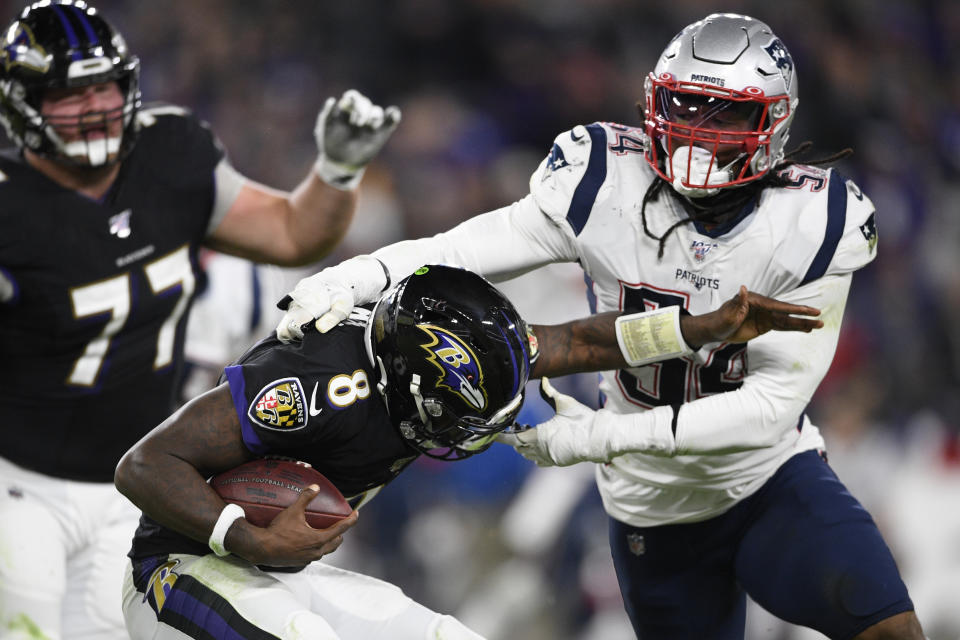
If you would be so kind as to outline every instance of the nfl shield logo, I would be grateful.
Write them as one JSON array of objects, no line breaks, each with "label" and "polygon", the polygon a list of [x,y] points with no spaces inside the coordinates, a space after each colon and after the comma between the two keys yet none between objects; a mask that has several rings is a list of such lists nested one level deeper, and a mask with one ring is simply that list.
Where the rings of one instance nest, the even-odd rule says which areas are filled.
[{"label": "nfl shield logo", "polygon": [[709,243],[701,241],[694,241],[690,247],[697,262],[702,262],[710,250],[718,246],[716,243]]},{"label": "nfl shield logo", "polygon": [[637,556],[643,555],[645,552],[645,544],[644,537],[640,534],[636,533],[632,533],[627,535],[628,548],[631,553]]}]

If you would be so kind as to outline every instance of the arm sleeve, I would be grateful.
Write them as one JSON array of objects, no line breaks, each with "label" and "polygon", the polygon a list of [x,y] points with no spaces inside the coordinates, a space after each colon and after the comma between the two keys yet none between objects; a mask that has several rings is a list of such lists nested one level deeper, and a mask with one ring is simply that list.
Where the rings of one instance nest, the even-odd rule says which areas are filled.
[{"label": "arm sleeve", "polygon": [[214,203],[210,220],[207,230],[207,235],[212,234],[236,200],[248,180],[236,170],[224,155],[214,170]]},{"label": "arm sleeve", "polygon": [[494,281],[506,280],[553,262],[571,262],[579,259],[570,228],[553,220],[542,211],[532,196],[528,195],[512,205],[476,216],[443,233],[427,238],[399,242],[381,249],[371,254],[386,265],[394,282],[406,276],[422,265],[432,263],[454,265],[472,270]]},{"label": "arm sleeve", "polygon": [[737,390],[698,399],[680,407],[676,417],[676,454],[709,454],[724,453],[772,446],[783,438],[785,432],[795,429],[803,412],[830,366],[838,342],[842,316],[852,277],[849,273],[824,277],[781,296],[780,300],[822,308],[824,327],[809,333],[772,331],[749,342],[747,351],[749,370],[742,386]]}]

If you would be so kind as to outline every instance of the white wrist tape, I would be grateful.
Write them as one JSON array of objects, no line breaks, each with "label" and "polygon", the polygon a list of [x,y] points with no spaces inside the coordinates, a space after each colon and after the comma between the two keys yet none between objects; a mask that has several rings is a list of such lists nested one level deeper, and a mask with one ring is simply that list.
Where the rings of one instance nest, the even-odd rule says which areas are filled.
[{"label": "white wrist tape", "polygon": [[314,165],[314,170],[320,179],[337,189],[347,191],[357,188],[362,178],[365,171],[365,167],[354,168],[334,161],[321,154],[318,158]]},{"label": "white wrist tape", "polygon": [[218,556],[227,556],[230,552],[224,548],[224,539],[230,527],[236,519],[246,517],[242,507],[236,504],[228,503],[221,512],[208,541],[208,545],[213,552]]},{"label": "white wrist tape", "polygon": [[617,340],[622,354],[630,366],[636,367],[689,354],[693,352],[683,339],[680,327],[680,308],[676,306],[669,306],[646,312],[618,317],[615,323]]}]

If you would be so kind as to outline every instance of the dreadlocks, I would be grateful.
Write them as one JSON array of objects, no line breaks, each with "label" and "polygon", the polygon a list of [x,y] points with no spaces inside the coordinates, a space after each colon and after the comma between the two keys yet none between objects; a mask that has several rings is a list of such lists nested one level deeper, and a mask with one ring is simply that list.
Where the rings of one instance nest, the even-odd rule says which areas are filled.
[{"label": "dreadlocks", "polygon": [[[768,187],[782,187],[788,184],[787,178],[782,175],[783,171],[798,161],[812,146],[812,142],[806,141],[784,155],[784,159],[762,178],[739,188],[725,190],[713,196],[696,200],[675,194],[688,215],[669,227],[662,236],[657,236],[649,230],[646,218],[646,208],[648,203],[656,200],[667,181],[657,175],[648,187],[644,195],[641,208],[641,217],[644,233],[650,238],[658,241],[658,260],[662,259],[666,241],[673,231],[688,222],[716,223],[730,218],[756,199],[762,190]],[[853,154],[853,149],[846,148],[826,157],[805,161],[804,164],[815,166],[828,165]]]}]

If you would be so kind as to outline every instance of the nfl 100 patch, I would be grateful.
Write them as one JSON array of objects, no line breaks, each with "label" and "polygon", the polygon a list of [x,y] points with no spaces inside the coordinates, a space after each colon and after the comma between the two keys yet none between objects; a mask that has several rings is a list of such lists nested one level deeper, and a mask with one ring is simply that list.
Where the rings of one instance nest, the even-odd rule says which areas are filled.
[{"label": "nfl 100 patch", "polygon": [[301,382],[295,376],[276,380],[264,386],[250,405],[247,416],[253,421],[265,428],[269,429],[286,431],[300,429],[307,425],[307,414],[304,400],[305,396]]}]

